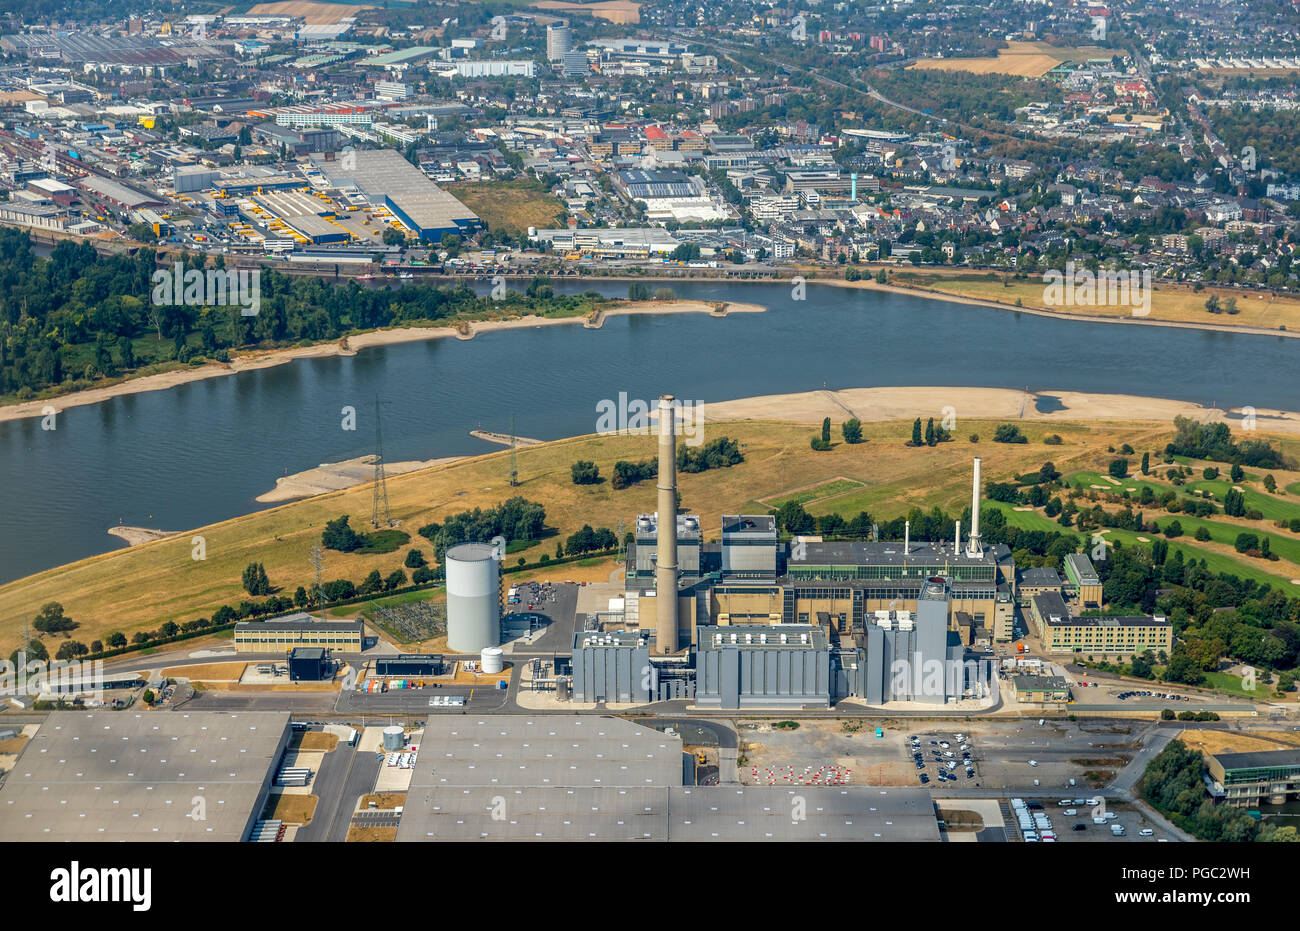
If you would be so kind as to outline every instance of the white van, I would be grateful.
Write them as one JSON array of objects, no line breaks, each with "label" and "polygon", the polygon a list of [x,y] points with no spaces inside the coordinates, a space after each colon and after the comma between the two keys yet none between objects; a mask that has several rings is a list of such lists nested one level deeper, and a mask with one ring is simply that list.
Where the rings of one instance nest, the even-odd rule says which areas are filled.
[{"label": "white van", "polygon": [[1154,832],[1153,829],[1145,828],[1139,831],[1140,836],[1146,837],[1153,836]]}]

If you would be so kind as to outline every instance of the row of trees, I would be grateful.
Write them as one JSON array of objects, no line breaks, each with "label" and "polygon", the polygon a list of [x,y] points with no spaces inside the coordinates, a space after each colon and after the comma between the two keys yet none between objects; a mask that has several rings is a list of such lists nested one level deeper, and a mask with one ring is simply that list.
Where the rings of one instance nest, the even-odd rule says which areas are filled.
[{"label": "row of trees", "polygon": [[[253,345],[284,345],[294,342],[336,340],[349,332],[419,322],[438,322],[465,315],[571,311],[604,299],[595,294],[558,295],[538,287],[523,295],[511,290],[501,303],[476,295],[466,286],[440,287],[418,282],[395,289],[368,289],[351,280],[339,284],[316,276],[287,276],[272,269],[260,268],[260,310],[256,316],[241,316],[239,306],[194,306],[182,302],[164,303],[154,300],[152,275],[160,268],[171,272],[170,260],[147,248],[132,255],[100,256],[90,243],[60,242],[47,259],[36,256],[26,232],[0,228],[0,395],[15,394],[24,398],[49,387],[81,387],[96,377],[123,374],[155,362],[196,362],[202,357],[224,360],[230,350]],[[224,269],[224,257],[216,256],[209,268]]]}]

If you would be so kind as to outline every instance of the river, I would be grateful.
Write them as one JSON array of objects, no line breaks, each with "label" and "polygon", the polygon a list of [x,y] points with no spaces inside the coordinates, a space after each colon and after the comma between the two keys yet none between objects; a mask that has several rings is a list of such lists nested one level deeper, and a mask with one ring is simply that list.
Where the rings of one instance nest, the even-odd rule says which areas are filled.
[{"label": "river", "polygon": [[[446,339],[366,349],[351,357],[311,359],[68,409],[59,415],[56,430],[42,431],[39,418],[0,423],[0,582],[125,545],[105,531],[116,523],[180,531],[257,510],[256,496],[272,488],[278,476],[374,451],[374,399],[381,399],[385,457],[391,461],[483,453],[500,448],[468,436],[475,427],[509,433],[513,414],[518,435],[547,439],[594,432],[597,402],[620,397],[651,399],[665,392],[707,403],[765,394],[870,386],[940,385],[1069,390],[1169,398],[1232,407],[1300,409],[1300,341],[1283,337],[1069,321],[888,293],[809,285],[805,302],[795,302],[788,283],[675,282],[672,286],[681,299],[752,301],[769,307],[769,312],[717,318],[695,314],[611,317],[599,330],[551,326],[484,333],[469,341]],[[627,282],[560,282],[556,290],[626,296]],[[356,407],[357,430],[343,431],[341,408]]]}]

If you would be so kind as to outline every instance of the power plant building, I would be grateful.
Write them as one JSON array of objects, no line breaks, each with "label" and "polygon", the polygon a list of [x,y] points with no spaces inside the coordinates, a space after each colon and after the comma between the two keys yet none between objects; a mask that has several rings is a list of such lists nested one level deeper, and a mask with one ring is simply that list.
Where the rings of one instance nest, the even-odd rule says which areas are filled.
[{"label": "power plant building", "polygon": [[825,631],[813,625],[761,625],[757,626],[703,627],[697,632],[698,648],[696,663],[696,706],[740,711],[752,708],[828,708],[832,701],[829,645]]}]

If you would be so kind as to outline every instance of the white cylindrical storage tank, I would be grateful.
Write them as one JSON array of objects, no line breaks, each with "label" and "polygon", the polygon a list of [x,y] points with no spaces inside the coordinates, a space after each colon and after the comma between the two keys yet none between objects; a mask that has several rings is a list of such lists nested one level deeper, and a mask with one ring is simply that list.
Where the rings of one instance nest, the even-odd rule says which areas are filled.
[{"label": "white cylindrical storage tank", "polygon": [[449,548],[445,554],[447,605],[447,643],[450,650],[461,653],[477,653],[487,647],[498,646],[500,640],[499,564],[491,545],[479,543],[466,543]]},{"label": "white cylindrical storage tank", "polygon": [[486,674],[498,674],[502,672],[504,667],[503,658],[503,651],[498,647],[490,647],[482,650],[480,655],[481,659],[481,671]]},{"label": "white cylindrical storage tank", "polygon": [[401,751],[405,744],[404,731],[402,726],[392,725],[384,728],[382,733],[383,737],[383,747],[386,752],[394,752]]}]

